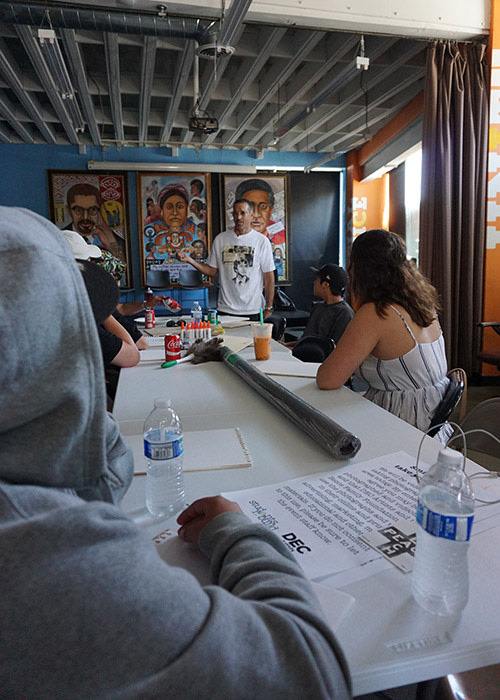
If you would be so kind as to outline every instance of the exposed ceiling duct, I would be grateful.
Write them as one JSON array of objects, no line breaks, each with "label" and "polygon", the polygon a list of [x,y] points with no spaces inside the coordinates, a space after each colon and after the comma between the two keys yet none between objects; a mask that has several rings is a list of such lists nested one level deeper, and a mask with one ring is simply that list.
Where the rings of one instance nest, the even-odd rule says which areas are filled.
[{"label": "exposed ceiling duct", "polygon": [[160,10],[157,14],[137,14],[132,12],[94,9],[77,9],[73,7],[60,7],[47,4],[41,5],[30,3],[0,2],[0,22],[17,25],[28,25],[42,27],[47,25],[47,16],[50,15],[50,25],[54,28],[89,30],[115,33],[174,38],[194,39],[200,44],[210,44],[214,37],[198,19],[172,17]]}]

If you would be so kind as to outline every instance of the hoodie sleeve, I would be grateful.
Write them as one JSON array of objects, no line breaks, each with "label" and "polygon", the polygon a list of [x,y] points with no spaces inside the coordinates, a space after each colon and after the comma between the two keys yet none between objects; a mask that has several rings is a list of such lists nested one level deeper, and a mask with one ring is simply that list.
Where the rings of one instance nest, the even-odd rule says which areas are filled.
[{"label": "hoodie sleeve", "polygon": [[[8,594],[2,601],[5,636],[0,632],[7,674],[0,682],[9,698],[71,699],[170,700],[256,700],[347,700],[350,696],[350,681],[343,654],[325,622],[309,585],[278,539],[262,526],[251,524],[245,516],[231,512],[218,516],[202,533],[202,548],[209,557],[216,584],[204,588],[185,570],[167,565],[158,556],[152,542],[113,507],[102,504],[80,504],[37,519],[35,541],[20,538],[29,548],[23,551],[18,537],[6,540],[13,543],[1,575],[9,578]],[[16,574],[11,566],[11,552],[20,567]]]}]

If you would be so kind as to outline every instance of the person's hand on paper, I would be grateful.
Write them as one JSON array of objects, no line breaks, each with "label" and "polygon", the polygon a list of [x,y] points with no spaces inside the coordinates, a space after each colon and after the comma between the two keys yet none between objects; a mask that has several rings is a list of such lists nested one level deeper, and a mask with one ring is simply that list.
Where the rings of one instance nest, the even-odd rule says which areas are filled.
[{"label": "person's hand on paper", "polygon": [[186,508],[177,518],[177,523],[181,526],[178,531],[178,536],[185,541],[192,543],[197,543],[200,534],[204,527],[216,517],[221,514],[227,512],[242,512],[237,503],[228,500],[221,496],[216,496],[199,499]]}]

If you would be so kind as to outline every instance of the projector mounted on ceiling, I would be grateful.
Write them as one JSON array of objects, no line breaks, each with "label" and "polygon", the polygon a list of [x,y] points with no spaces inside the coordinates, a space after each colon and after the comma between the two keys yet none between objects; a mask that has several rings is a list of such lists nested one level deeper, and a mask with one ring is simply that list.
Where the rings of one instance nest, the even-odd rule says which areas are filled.
[{"label": "projector mounted on ceiling", "polygon": [[217,118],[206,116],[192,115],[189,121],[189,130],[192,131],[196,134],[211,134],[217,132],[219,127]]}]

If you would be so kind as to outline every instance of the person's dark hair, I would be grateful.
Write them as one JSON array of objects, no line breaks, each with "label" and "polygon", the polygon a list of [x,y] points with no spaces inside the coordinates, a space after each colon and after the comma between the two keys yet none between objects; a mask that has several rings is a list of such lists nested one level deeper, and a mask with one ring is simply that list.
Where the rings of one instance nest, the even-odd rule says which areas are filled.
[{"label": "person's dark hair", "polygon": [[153,198],[149,197],[146,200],[146,205],[148,205],[150,203],[154,204],[154,202]]},{"label": "person's dark hair", "polygon": [[190,181],[190,185],[194,185],[199,191],[201,195],[201,193],[203,189],[203,182],[199,179],[194,179]]},{"label": "person's dark hair", "polygon": [[176,195],[182,198],[186,202],[186,206],[188,206],[188,200],[185,193],[181,189],[175,188],[171,188],[164,192],[161,197],[159,201],[159,205],[162,210],[166,200],[172,196]]},{"label": "person's dark hair", "polygon": [[394,302],[406,310],[414,322],[422,327],[428,327],[435,319],[435,315],[439,308],[438,296],[436,290],[407,257],[405,242],[399,235],[382,229],[372,229],[358,236],[354,241],[349,260],[348,271],[351,291],[360,305],[371,302],[375,304],[377,314],[381,317],[385,317],[387,313],[387,306]]},{"label": "person's dark hair", "polygon": [[190,205],[195,204],[196,211],[199,213],[203,211],[204,207],[204,205],[203,201],[198,198],[194,198],[190,200]]},{"label": "person's dark hair", "polygon": [[251,254],[244,254],[244,255],[240,257],[235,259],[233,262],[233,269],[236,273],[240,264],[243,263],[248,267],[252,267],[253,263],[253,258]]},{"label": "person's dark hair", "polygon": [[206,257],[207,253],[207,250],[205,242],[200,239],[195,239],[191,244],[194,249],[195,246],[199,247],[201,246],[203,250],[203,257]]},{"label": "person's dark hair", "polygon": [[74,201],[77,196],[93,196],[96,198],[98,206],[102,206],[102,198],[98,188],[88,183],[80,183],[76,184],[69,188],[66,194],[67,204],[70,208]]},{"label": "person's dark hair", "polygon": [[247,204],[252,212],[253,212],[255,207],[253,202],[244,198],[239,198],[234,202],[233,207],[237,204],[242,203]]},{"label": "person's dark hair", "polygon": [[270,207],[273,208],[275,202],[274,193],[269,183],[262,179],[254,178],[241,182],[237,187],[235,193],[236,200],[243,198],[245,193],[254,190],[259,190],[267,193]]},{"label": "person's dark hair", "polygon": [[147,242],[145,248],[147,252],[149,252],[155,248],[156,248],[156,245],[152,242]]}]

